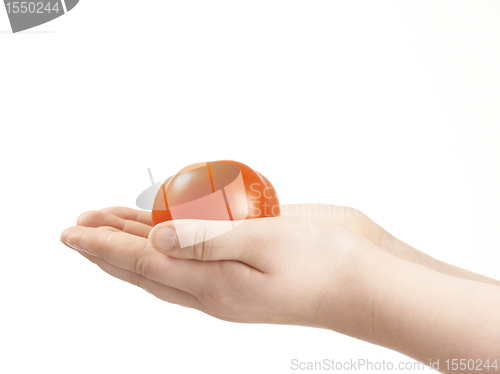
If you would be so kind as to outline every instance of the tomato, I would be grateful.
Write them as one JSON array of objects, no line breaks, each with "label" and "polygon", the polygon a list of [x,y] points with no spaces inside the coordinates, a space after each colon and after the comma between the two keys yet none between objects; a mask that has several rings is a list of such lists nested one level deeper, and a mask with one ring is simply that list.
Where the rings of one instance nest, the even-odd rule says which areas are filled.
[{"label": "tomato", "polygon": [[187,166],[164,182],[158,191],[153,205],[152,216],[153,225],[175,219],[231,220],[240,220],[256,218],[280,216],[280,207],[278,197],[274,188],[267,178],[240,162],[226,160],[212,162],[200,163]]}]

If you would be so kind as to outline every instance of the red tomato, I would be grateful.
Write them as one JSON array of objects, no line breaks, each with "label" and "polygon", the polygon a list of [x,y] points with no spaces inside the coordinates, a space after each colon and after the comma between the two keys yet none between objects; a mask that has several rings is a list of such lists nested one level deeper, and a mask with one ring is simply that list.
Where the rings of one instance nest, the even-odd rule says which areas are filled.
[{"label": "red tomato", "polygon": [[163,183],[156,196],[152,212],[153,225],[166,221],[176,219],[231,220],[239,220],[255,218],[280,216],[280,207],[278,197],[274,188],[267,178],[240,162],[224,160],[212,162],[189,165]]}]

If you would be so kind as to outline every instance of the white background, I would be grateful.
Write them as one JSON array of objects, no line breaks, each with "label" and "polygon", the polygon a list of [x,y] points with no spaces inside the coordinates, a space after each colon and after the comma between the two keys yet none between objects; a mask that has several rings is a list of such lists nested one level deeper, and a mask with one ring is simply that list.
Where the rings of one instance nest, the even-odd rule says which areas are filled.
[{"label": "white background", "polygon": [[227,159],[242,161],[271,179],[283,203],[326,203],[355,206],[399,238],[436,258],[499,279],[500,147],[500,1],[171,1],[83,0],[69,14],[25,33],[11,34],[6,14],[0,7],[0,105],[2,177],[2,223],[0,371],[7,373],[201,373],[215,367],[219,373],[289,373],[292,359],[303,361],[366,359],[374,361],[408,361],[408,357],[330,331],[288,326],[248,325],[223,322],[198,312],[160,301],[140,289],[113,278],[59,242],[60,233],[84,211],[115,205],[134,206],[136,196],[149,185],[148,166],[158,180],[193,162]]}]

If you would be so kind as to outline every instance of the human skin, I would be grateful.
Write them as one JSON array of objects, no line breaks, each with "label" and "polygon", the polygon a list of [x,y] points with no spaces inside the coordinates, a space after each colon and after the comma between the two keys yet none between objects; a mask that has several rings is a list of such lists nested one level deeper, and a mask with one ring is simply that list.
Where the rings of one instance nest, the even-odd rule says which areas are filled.
[{"label": "human skin", "polygon": [[[78,218],[78,226],[64,230],[61,240],[113,276],[139,286],[163,300],[196,309],[228,321],[291,324],[326,328],[398,351],[426,364],[440,360],[440,371],[447,372],[444,362],[448,359],[500,360],[500,288],[497,281],[441,263],[397,240],[358,211],[351,210],[351,214],[312,215],[304,206],[282,206],[282,217],[247,220],[226,234],[181,249],[176,239],[180,236],[207,237],[221,222],[189,220],[161,223],[152,230],[149,213],[126,208],[109,208],[85,213]],[[162,235],[160,228],[176,228],[173,241]],[[167,250],[159,248],[171,242],[175,248]]]},{"label": "human skin", "polygon": [[322,219],[343,224],[359,234],[365,237],[378,247],[398,257],[427,267],[440,272],[462,278],[500,285],[500,281],[458,267],[438,260],[418,250],[398,239],[357,209],[349,207],[338,206],[323,204],[290,204],[282,206],[282,215],[300,217],[311,219]]}]

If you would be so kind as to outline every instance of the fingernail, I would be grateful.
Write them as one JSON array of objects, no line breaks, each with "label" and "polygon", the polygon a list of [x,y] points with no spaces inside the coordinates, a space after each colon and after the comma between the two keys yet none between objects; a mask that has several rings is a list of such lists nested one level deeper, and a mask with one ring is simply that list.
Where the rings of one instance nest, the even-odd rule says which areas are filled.
[{"label": "fingernail", "polygon": [[175,248],[175,233],[173,229],[169,227],[163,226],[157,228],[153,230],[151,237],[151,245],[156,249],[162,251],[170,250]]},{"label": "fingernail", "polygon": [[75,250],[82,251],[83,251],[82,249],[75,244],[66,239],[65,239],[61,237],[60,240],[62,243],[71,248]]}]

